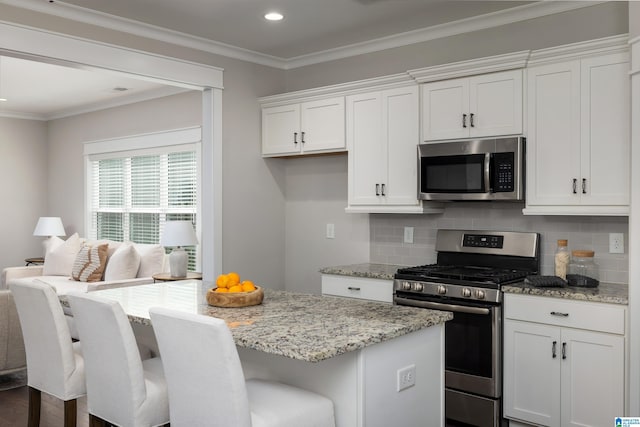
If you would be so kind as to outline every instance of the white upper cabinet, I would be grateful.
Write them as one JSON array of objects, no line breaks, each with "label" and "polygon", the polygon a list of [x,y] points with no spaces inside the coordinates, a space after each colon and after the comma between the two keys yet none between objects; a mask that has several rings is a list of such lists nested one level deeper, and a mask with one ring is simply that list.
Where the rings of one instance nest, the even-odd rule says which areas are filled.
[{"label": "white upper cabinet", "polygon": [[422,141],[431,141],[461,138],[509,135],[522,133],[522,115],[523,107],[522,70],[518,69],[462,78],[422,84]]},{"label": "white upper cabinet", "polygon": [[629,120],[630,94],[628,70],[628,55],[621,53],[612,54],[532,67],[528,71],[527,206],[524,212],[530,214],[591,214],[624,215],[628,214],[629,192],[630,124]]},{"label": "white upper cabinet", "polygon": [[348,211],[355,212],[424,212],[422,204],[417,197],[417,145],[419,141],[419,106],[417,85],[348,96],[346,100],[347,116],[347,144],[349,151],[348,174]]},{"label": "white upper cabinet", "polygon": [[262,108],[262,153],[264,157],[286,156],[317,153],[324,153],[345,151],[345,117],[344,96],[319,100],[275,106],[266,106]]}]

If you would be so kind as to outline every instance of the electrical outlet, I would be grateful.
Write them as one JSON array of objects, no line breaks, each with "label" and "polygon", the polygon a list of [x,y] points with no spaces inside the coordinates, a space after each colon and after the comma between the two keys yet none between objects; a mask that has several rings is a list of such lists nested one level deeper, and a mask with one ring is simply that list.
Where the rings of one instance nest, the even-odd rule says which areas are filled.
[{"label": "electrical outlet", "polygon": [[402,368],[397,371],[397,391],[399,392],[415,385],[416,377],[415,365],[412,365]]},{"label": "electrical outlet", "polygon": [[624,253],[624,233],[609,233],[609,253]]},{"label": "electrical outlet", "polygon": [[414,227],[404,227],[404,243],[408,243],[412,244],[414,241]]},{"label": "electrical outlet", "polygon": [[334,239],[335,237],[335,225],[332,223],[327,223],[326,226],[326,238],[329,239]]}]

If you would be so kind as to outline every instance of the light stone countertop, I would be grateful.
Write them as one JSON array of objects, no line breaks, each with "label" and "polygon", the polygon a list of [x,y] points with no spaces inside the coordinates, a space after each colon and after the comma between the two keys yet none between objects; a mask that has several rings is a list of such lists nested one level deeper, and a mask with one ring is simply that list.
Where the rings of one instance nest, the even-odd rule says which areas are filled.
[{"label": "light stone countertop", "polygon": [[[560,288],[552,287],[537,287],[525,284],[521,282],[516,284],[503,285],[502,290],[506,293],[514,293],[543,296],[565,299],[610,303],[628,305],[628,284],[622,284],[602,283],[596,288],[564,287]],[[362,277],[378,279],[392,280],[397,269],[406,266],[387,264],[363,263],[359,264],[345,265],[321,268],[320,273],[357,277]]]},{"label": "light stone countertop", "polygon": [[600,283],[598,287],[594,288],[574,287],[537,287],[520,283],[501,286],[505,293],[523,294],[549,297],[573,300],[619,304],[624,305],[628,305],[628,285],[624,284]]},{"label": "light stone countertop", "polygon": [[[316,362],[382,342],[425,328],[443,323],[453,318],[452,313],[369,301],[264,289],[265,295],[263,303],[256,306],[241,308],[221,308],[209,306],[206,301],[206,291],[213,286],[202,281],[186,280],[94,291],[96,295],[120,302],[131,321],[150,326],[148,308],[159,306],[221,318],[227,321],[237,346],[309,362]],[[68,306],[68,302],[64,296],[60,296],[61,303]]]},{"label": "light stone countertop", "polygon": [[407,267],[402,265],[368,263],[362,263],[360,264],[355,264],[329,267],[321,268],[320,273],[355,277],[359,277],[388,280],[393,280],[397,269],[400,268]]}]

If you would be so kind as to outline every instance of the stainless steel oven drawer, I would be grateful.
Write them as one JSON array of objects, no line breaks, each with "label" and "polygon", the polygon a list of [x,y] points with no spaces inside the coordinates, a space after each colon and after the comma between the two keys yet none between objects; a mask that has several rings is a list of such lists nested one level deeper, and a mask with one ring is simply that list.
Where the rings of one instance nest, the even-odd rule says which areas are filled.
[{"label": "stainless steel oven drawer", "polygon": [[499,427],[500,423],[500,400],[486,398],[450,389],[445,389],[445,412],[447,420],[451,420],[468,424],[479,427]]}]

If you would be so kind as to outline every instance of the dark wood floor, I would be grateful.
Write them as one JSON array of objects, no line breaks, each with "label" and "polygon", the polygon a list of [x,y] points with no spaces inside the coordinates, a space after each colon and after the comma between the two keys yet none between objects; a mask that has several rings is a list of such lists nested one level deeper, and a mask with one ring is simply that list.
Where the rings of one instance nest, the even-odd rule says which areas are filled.
[{"label": "dark wood floor", "polygon": [[[23,427],[27,426],[28,405],[28,388],[26,386],[4,391],[0,391],[0,427]],[[56,398],[42,392],[42,397],[41,420],[40,427],[63,427],[64,410],[63,402]],[[86,396],[78,400],[78,414],[77,427],[88,427],[89,423],[88,418],[86,402]]]}]

